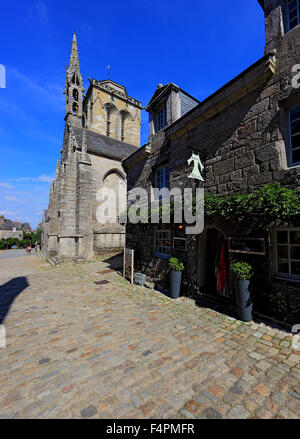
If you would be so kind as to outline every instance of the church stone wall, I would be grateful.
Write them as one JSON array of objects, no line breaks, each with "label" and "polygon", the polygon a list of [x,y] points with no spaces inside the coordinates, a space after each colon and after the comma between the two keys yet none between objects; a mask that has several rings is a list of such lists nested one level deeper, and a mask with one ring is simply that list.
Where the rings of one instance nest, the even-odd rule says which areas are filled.
[{"label": "church stone wall", "polygon": [[[125,227],[120,224],[114,223],[112,218],[110,223],[106,223],[107,219],[105,218],[101,219],[97,213],[100,204],[97,198],[97,192],[107,186],[116,192],[116,200],[117,204],[120,196],[126,199],[127,188],[126,183],[126,176],[123,168],[121,162],[106,158],[93,155],[90,155],[94,181],[94,191],[92,195],[93,211],[92,217],[93,221],[92,225],[94,234],[94,246],[96,251],[98,252],[102,249],[123,248],[125,241]],[[119,215],[118,209],[116,213],[118,217]]]}]

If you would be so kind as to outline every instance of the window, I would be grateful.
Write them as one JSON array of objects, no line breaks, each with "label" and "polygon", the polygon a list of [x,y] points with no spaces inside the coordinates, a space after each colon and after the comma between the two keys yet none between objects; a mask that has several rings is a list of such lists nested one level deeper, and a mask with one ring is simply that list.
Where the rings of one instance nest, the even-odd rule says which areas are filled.
[{"label": "window", "polygon": [[76,89],[73,90],[72,98],[73,100],[78,101],[78,95],[79,97],[78,93],[78,90]]},{"label": "window", "polygon": [[166,230],[160,230],[155,232],[155,255],[156,257],[165,258],[169,258],[170,256],[171,244],[170,231]]},{"label": "window", "polygon": [[156,113],[156,132],[160,130],[166,126],[166,107],[163,107],[161,110]]},{"label": "window", "polygon": [[288,3],[288,16],[289,30],[293,29],[296,26],[300,23],[300,0],[289,0]]},{"label": "window", "polygon": [[111,133],[111,131],[110,133],[111,119],[111,109],[110,107],[106,107],[107,113],[107,119],[106,134],[109,138]]},{"label": "window", "polygon": [[125,119],[123,115],[122,114],[121,123],[121,141],[123,141],[124,143],[125,139]]},{"label": "window", "polygon": [[300,228],[296,228],[294,229],[281,229],[276,231],[276,271],[278,275],[285,277],[292,277],[300,280]]},{"label": "window", "polygon": [[159,189],[167,188],[168,189],[170,188],[169,177],[169,166],[165,166],[158,168],[155,173],[155,187]]},{"label": "window", "polygon": [[291,134],[290,144],[289,163],[292,164],[300,164],[300,106],[297,107],[290,111],[290,136]]},{"label": "window", "polygon": [[72,108],[72,110],[73,114],[77,114],[78,110],[78,106],[76,102],[74,102]]}]

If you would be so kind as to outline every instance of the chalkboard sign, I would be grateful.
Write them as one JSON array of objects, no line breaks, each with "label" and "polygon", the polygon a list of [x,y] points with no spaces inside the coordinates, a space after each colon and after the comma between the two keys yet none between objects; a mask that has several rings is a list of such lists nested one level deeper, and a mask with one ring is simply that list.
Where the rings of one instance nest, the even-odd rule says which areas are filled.
[{"label": "chalkboard sign", "polygon": [[255,255],[266,255],[266,247],[264,238],[258,238],[232,237],[228,239],[229,243],[229,247],[228,249],[230,253],[250,254]]},{"label": "chalkboard sign", "polygon": [[187,239],[183,238],[173,238],[173,249],[177,250],[186,251],[187,251]]}]

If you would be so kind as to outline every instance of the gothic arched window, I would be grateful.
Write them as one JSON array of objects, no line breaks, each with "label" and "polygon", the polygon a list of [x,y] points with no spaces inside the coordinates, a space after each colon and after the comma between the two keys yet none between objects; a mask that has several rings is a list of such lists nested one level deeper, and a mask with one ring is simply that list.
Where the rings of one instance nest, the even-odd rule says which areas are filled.
[{"label": "gothic arched window", "polygon": [[130,117],[130,113],[126,111],[122,111],[120,112],[121,118],[121,141],[123,141],[124,142],[126,137],[125,132],[126,124],[126,120]]},{"label": "gothic arched window", "polygon": [[72,108],[72,110],[73,114],[77,114],[78,110],[78,106],[76,102],[74,102]]},{"label": "gothic arched window", "polygon": [[73,91],[72,98],[73,96],[73,100],[78,101],[79,94],[78,96],[78,91],[79,90],[75,89]]}]

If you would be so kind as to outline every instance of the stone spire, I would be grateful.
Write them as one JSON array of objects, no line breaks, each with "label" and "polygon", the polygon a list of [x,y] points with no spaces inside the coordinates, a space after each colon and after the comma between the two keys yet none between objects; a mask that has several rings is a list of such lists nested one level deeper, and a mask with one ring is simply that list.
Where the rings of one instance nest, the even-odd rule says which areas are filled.
[{"label": "stone spire", "polygon": [[73,35],[73,36],[71,52],[70,60],[69,64],[69,68],[73,68],[75,70],[78,68],[79,71],[79,58],[77,41],[77,37],[75,31]]},{"label": "stone spire", "polygon": [[78,127],[82,127],[82,123],[83,113],[82,109],[83,93],[84,92],[82,76],[80,71],[77,38],[74,32],[72,43],[71,53],[69,66],[67,66],[66,75],[65,88],[64,93],[66,97],[66,113],[65,120],[69,122]]}]

